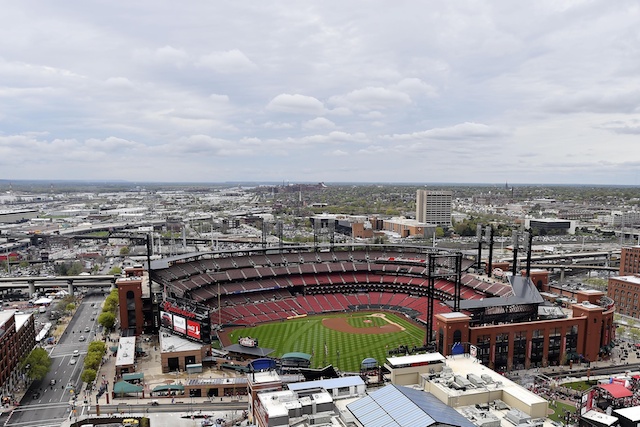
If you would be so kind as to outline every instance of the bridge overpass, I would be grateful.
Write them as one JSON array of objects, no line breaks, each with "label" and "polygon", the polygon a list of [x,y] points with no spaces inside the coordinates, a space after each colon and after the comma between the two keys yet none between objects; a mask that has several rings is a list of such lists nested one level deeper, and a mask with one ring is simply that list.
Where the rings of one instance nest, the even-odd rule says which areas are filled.
[{"label": "bridge overpass", "polygon": [[[589,259],[609,262],[612,260],[619,260],[621,251],[619,249],[614,251],[605,251],[583,252],[577,252],[561,254],[539,255],[532,255],[531,260],[533,262],[540,261],[538,262],[564,260],[571,261]],[[526,256],[519,256],[518,258],[519,262],[526,261]],[[512,260],[506,259],[503,261],[510,261]]]},{"label": "bridge overpass", "polygon": [[49,276],[45,277],[33,276],[26,276],[6,277],[0,278],[0,290],[12,290],[24,288],[28,290],[29,295],[32,295],[39,290],[53,289],[66,286],[69,293],[73,295],[74,287],[80,286],[90,288],[100,288],[115,285],[116,280],[121,276],[118,275],[80,275],[76,276]]},{"label": "bridge overpass", "polygon": [[545,264],[547,263],[539,264],[535,264],[531,263],[531,268],[556,269],[560,269],[562,270],[571,269],[594,270],[618,272],[619,271],[619,267],[604,266],[598,265],[571,264]]}]

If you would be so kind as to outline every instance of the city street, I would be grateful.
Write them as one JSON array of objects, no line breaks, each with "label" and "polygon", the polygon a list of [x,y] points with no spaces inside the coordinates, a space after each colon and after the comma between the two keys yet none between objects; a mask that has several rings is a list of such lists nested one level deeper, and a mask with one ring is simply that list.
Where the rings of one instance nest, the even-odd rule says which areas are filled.
[{"label": "city street", "polygon": [[47,348],[52,360],[52,364],[49,372],[43,380],[33,382],[20,401],[20,405],[9,416],[5,426],[58,426],[72,415],[81,415],[86,410],[83,406],[84,396],[78,396],[82,383],[80,379],[80,375],[83,369],[83,364],[88,345],[94,338],[97,325],[94,313],[105,297],[99,294],[88,295],[82,300],[73,317],[68,324],[64,333],[56,344]]}]

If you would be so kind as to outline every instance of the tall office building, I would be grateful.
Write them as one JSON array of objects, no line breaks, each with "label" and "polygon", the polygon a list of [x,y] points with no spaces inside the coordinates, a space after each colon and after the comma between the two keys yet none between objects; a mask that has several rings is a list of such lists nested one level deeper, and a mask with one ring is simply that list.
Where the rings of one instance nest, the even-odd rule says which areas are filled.
[{"label": "tall office building", "polygon": [[452,196],[452,191],[441,191],[417,190],[416,203],[416,221],[423,223],[434,224],[438,226],[451,226]]}]

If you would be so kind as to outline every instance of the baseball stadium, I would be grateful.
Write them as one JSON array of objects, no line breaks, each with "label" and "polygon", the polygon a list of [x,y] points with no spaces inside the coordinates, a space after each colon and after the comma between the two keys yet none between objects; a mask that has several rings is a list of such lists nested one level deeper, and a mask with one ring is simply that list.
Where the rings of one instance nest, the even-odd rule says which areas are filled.
[{"label": "baseball stadium", "polygon": [[[463,257],[462,253],[427,247],[380,245],[351,245],[320,250],[316,247],[265,248],[237,251],[192,254],[166,260],[166,268],[153,269],[153,281],[162,284],[167,300],[186,301],[196,307],[206,307],[212,335],[216,334],[222,346],[234,345],[243,337],[252,336],[262,346],[274,350],[268,356],[278,358],[290,353],[309,354],[312,368],[331,364],[345,371],[357,371],[363,359],[384,360],[386,356],[436,350],[444,354],[473,350],[482,363],[500,369],[561,364],[569,357],[596,357],[613,339],[613,308],[599,304],[600,299],[590,293],[586,298],[595,303],[571,317],[561,311],[547,310],[542,318],[538,307],[546,304],[532,281],[518,277],[510,283],[487,279],[467,271],[474,261]],[[597,330],[595,355],[588,347],[586,335]]]}]

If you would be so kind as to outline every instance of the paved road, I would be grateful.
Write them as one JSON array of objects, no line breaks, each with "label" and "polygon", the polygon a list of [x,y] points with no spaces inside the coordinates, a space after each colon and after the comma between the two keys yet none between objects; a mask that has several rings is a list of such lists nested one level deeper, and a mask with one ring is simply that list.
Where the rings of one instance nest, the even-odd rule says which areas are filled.
[{"label": "paved road", "polygon": [[89,295],[83,299],[74,316],[67,327],[67,332],[62,336],[57,344],[49,349],[52,363],[49,374],[41,381],[34,381],[23,397],[18,408],[9,416],[5,426],[9,427],[54,426],[59,426],[72,415],[74,410],[77,415],[81,414],[85,409],[81,404],[84,396],[74,397],[76,392],[82,384],[80,379],[85,355],[90,341],[94,338],[97,324],[96,317],[93,313],[97,310],[105,296],[99,295]]}]

